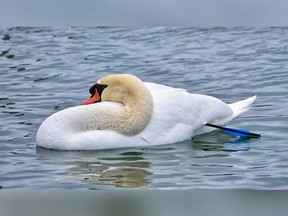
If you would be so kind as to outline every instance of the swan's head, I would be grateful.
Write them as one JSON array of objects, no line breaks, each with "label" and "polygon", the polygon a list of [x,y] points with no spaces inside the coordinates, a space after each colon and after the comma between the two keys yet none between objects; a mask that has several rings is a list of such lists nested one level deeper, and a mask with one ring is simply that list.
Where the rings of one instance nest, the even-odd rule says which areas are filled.
[{"label": "swan's head", "polygon": [[135,76],[127,74],[111,74],[113,75],[108,75],[98,80],[98,82],[89,89],[90,94],[91,94],[90,98],[89,98],[80,105],[84,105],[98,102],[103,101],[111,101],[116,102],[125,103],[126,98],[130,98],[128,97],[136,94],[139,90],[143,84],[140,79],[139,79]]}]

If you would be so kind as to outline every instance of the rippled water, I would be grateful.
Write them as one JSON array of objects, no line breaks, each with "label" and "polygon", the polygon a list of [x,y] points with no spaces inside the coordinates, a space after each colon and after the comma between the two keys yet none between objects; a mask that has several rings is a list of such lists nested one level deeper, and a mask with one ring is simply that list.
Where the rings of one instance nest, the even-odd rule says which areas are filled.
[{"label": "rippled water", "polygon": [[[287,140],[288,70],[288,28],[175,28],[170,27],[156,28],[118,28],[114,27],[88,28],[42,28],[18,27],[0,30],[0,119],[0,183],[2,188],[61,188],[84,189],[118,189],[129,188],[162,189],[221,188],[266,188],[288,189],[288,144]],[[65,108],[80,104],[88,95],[88,88],[104,75],[123,72],[137,75],[143,80],[187,89],[191,92],[212,95],[230,103],[257,94],[258,98],[251,110],[244,116],[234,121],[230,125],[254,131],[262,134],[261,139],[239,140],[222,132],[215,132],[180,143],[146,148],[130,148],[96,151],[56,151],[36,147],[35,136],[40,123],[51,114]]]}]

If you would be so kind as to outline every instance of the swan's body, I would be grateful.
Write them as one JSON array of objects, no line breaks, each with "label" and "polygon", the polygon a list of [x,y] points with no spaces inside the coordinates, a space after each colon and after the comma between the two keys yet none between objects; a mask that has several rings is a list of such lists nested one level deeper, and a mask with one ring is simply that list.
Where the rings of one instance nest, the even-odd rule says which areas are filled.
[{"label": "swan's body", "polygon": [[[124,80],[128,78],[128,82],[117,84],[117,91],[110,91],[109,86],[114,85],[111,84],[103,91],[102,96],[103,102],[82,106],[71,107],[58,112],[52,115],[43,122],[37,133],[37,145],[47,148],[69,150],[91,150],[138,146],[147,146],[169,144],[189,139],[193,136],[209,132],[214,129],[204,126],[206,122],[222,125],[226,124],[246,112],[255,100],[256,96],[247,99],[233,104],[227,104],[216,98],[209,96],[189,93],[184,90],[152,83],[143,83],[138,79],[130,75],[111,75]],[[120,86],[128,84],[128,88],[122,91]],[[102,78],[99,82],[103,82]]]}]

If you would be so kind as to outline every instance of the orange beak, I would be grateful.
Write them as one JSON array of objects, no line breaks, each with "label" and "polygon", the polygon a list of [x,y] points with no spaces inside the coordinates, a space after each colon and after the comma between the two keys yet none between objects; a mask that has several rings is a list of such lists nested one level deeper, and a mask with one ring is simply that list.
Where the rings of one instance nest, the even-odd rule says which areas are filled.
[{"label": "orange beak", "polygon": [[96,88],[95,92],[96,93],[82,103],[80,104],[82,105],[86,105],[94,103],[100,101],[101,98],[99,94],[97,89]]}]

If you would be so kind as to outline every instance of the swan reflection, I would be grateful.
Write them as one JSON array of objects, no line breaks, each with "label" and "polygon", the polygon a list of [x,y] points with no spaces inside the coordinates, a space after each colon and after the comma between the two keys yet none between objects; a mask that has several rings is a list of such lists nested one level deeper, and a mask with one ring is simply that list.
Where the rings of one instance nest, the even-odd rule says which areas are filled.
[{"label": "swan reflection", "polygon": [[208,176],[225,173],[230,174],[234,168],[233,162],[226,161],[216,162],[218,158],[230,158],[229,155],[239,152],[250,150],[250,140],[240,140],[235,137],[222,132],[216,131],[208,135],[196,137],[188,141],[168,145],[140,148],[129,148],[115,149],[96,151],[64,151],[50,150],[39,147],[37,149],[38,161],[42,168],[52,173],[53,179],[59,183],[73,183],[78,182],[78,186],[82,188],[96,189],[114,189],[129,188],[138,189],[164,187],[174,188],[178,188],[180,184],[186,185],[193,180],[196,184],[200,184]]},{"label": "swan reflection", "polygon": [[[66,180],[71,181],[79,181],[83,183],[88,184],[93,188],[93,185],[110,185],[115,187],[134,188],[143,188],[148,186],[150,182],[149,177],[152,173],[148,171],[150,164],[143,156],[143,152],[116,150],[94,151],[72,151],[74,152],[49,150],[39,147],[37,149],[38,159],[45,168],[49,170],[55,170],[56,165],[58,172],[57,178],[61,178],[61,181]],[[63,174],[63,172],[67,172],[67,174]]]}]

